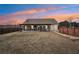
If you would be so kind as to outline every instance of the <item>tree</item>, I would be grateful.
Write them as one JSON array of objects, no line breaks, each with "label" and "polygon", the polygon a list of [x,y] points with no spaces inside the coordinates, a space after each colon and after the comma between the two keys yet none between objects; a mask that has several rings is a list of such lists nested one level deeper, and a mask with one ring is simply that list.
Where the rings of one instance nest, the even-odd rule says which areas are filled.
[{"label": "tree", "polygon": [[60,22],[58,26],[59,27],[64,27],[62,26],[66,27],[69,27],[70,25],[68,21],[62,21],[64,22]]}]

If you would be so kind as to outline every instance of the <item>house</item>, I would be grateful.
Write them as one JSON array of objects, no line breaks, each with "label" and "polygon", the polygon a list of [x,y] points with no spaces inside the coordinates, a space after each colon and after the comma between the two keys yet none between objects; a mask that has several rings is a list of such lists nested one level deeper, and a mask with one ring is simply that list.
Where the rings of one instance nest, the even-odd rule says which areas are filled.
[{"label": "house", "polygon": [[22,31],[57,31],[58,27],[57,22],[55,19],[28,19],[22,24],[20,24],[20,26],[22,29]]}]

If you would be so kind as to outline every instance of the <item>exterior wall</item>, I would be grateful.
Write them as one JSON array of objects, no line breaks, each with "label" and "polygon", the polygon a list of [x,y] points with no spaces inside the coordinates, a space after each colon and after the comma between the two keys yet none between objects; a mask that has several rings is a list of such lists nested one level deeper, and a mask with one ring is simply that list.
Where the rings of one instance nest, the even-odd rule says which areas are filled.
[{"label": "exterior wall", "polygon": [[58,31],[58,25],[56,23],[55,25],[51,25],[50,28],[51,31]]},{"label": "exterior wall", "polygon": [[54,25],[54,30],[57,31],[58,31],[58,24]]},{"label": "exterior wall", "polygon": [[54,25],[50,25],[50,31],[54,31]]}]

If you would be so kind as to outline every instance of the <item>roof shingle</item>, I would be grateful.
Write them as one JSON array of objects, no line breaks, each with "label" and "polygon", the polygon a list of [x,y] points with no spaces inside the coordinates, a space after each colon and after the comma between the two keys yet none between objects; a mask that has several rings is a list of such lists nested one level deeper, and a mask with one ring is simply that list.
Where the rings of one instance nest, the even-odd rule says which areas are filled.
[{"label": "roof shingle", "polygon": [[54,19],[30,19],[26,20],[23,24],[57,24],[57,21]]}]

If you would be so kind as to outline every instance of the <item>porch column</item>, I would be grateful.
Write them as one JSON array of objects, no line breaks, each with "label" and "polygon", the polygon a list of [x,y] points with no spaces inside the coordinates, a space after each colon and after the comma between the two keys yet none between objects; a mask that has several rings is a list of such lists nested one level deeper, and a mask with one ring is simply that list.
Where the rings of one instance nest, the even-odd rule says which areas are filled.
[{"label": "porch column", "polygon": [[25,27],[25,32],[27,29],[27,25],[23,26]]},{"label": "porch column", "polygon": [[50,31],[50,25],[48,25],[48,31]]},{"label": "porch column", "polygon": [[48,26],[46,24],[45,27],[46,31],[48,31]]},{"label": "porch column", "polygon": [[32,24],[31,27],[32,31],[34,28],[34,26]]}]

